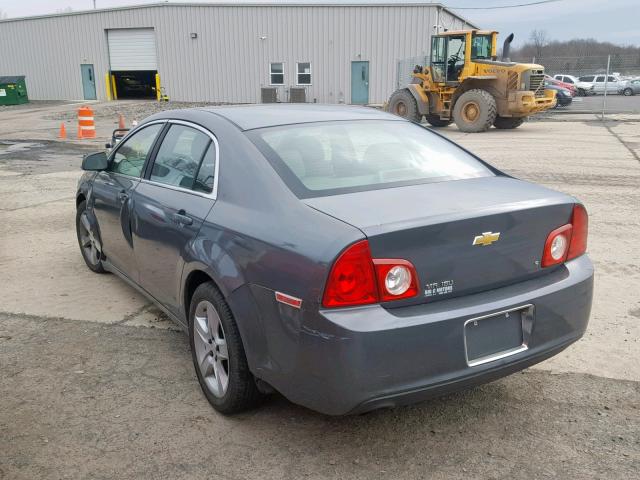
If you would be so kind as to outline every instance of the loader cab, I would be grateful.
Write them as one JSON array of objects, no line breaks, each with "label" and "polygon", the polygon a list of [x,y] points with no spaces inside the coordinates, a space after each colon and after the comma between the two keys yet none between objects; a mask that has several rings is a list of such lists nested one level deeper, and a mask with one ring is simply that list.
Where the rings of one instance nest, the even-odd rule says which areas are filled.
[{"label": "loader cab", "polygon": [[476,61],[490,60],[496,57],[496,38],[497,32],[473,31],[448,32],[444,34],[432,36],[431,51],[431,66],[433,82],[440,83],[457,84],[466,67],[471,69],[471,62]]}]

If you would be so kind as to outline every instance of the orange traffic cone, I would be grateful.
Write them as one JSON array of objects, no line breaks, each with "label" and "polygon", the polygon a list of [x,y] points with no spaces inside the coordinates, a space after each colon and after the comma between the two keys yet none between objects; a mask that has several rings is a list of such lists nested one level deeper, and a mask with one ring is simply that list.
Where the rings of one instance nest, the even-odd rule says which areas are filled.
[{"label": "orange traffic cone", "polygon": [[62,122],[60,127],[59,134],[59,138],[61,139],[65,139],[67,138],[66,129],[64,122]]},{"label": "orange traffic cone", "polygon": [[121,129],[125,129],[126,127],[125,120],[123,114],[119,114],[118,128]]}]

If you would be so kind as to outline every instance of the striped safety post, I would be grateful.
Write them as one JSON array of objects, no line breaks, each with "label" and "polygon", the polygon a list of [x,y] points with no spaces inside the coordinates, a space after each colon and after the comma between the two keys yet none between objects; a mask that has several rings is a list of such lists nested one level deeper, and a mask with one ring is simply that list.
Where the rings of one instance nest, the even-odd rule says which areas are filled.
[{"label": "striped safety post", "polygon": [[91,108],[87,106],[83,106],[78,109],[78,139],[91,138],[95,138],[96,136],[95,126],[94,119],[94,114]]}]

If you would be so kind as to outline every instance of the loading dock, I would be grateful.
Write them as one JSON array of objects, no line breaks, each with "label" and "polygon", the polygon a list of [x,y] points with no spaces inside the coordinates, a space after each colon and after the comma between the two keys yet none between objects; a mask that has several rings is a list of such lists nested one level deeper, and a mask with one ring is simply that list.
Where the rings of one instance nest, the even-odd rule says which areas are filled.
[{"label": "loading dock", "polygon": [[113,29],[107,30],[107,38],[109,51],[110,73],[112,80],[113,97],[121,99],[154,99],[158,96],[156,91],[157,53],[155,33],[154,28],[132,28],[130,29]]}]

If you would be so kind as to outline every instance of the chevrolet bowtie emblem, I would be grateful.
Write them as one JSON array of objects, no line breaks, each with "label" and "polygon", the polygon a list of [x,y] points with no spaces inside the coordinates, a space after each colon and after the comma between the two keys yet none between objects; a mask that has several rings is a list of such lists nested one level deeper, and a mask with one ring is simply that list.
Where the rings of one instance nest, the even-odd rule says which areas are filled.
[{"label": "chevrolet bowtie emblem", "polygon": [[494,232],[483,232],[482,235],[475,236],[472,245],[476,245],[487,246],[499,240],[500,232],[492,233]]}]

